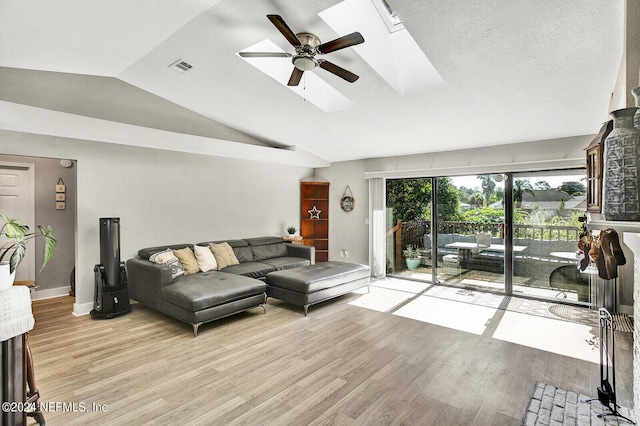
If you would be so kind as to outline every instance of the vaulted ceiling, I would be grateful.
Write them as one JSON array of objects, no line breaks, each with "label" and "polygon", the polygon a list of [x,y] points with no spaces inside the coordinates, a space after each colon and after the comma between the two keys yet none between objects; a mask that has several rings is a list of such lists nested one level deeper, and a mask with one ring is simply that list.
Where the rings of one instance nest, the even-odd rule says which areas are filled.
[{"label": "vaulted ceiling", "polygon": [[[29,131],[31,117],[59,122],[62,117],[76,119],[75,128],[85,126],[86,139],[198,151],[198,145],[243,146],[247,151],[269,147],[308,153],[312,164],[367,158],[460,149],[597,133],[601,123],[607,119],[609,103],[621,62],[623,39],[623,1],[587,2],[576,0],[494,0],[490,1],[388,0],[406,30],[445,84],[429,87],[411,83],[424,72],[411,62],[417,55],[401,53],[365,28],[355,25],[362,16],[344,16],[339,31],[323,19],[324,11],[343,2],[336,0],[162,0],[57,0],[0,0],[0,112],[0,128]],[[237,53],[268,39],[285,53],[293,48],[265,15],[280,14],[295,32],[313,32],[324,42],[360,30],[366,43],[331,53],[325,57],[361,77],[351,84],[321,69],[306,72],[316,75],[301,82],[302,93],[296,93],[240,58]],[[348,107],[328,112],[306,99],[305,92],[311,94],[318,79],[348,99]],[[143,137],[118,140],[122,128],[96,125],[106,122],[170,132],[180,137]],[[400,90],[380,73],[380,63],[410,69],[398,77],[409,90]],[[183,74],[169,66],[180,59],[193,67]],[[379,55],[377,67],[368,55],[372,50]]]}]

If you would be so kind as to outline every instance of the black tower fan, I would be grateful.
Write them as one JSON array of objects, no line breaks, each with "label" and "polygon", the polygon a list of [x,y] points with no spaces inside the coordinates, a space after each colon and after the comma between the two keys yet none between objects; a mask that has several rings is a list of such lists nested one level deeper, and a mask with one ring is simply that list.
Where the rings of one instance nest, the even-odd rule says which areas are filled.
[{"label": "black tower fan", "polygon": [[129,301],[125,263],[120,261],[120,236],[119,232],[120,218],[100,218],[100,264],[94,266],[95,286],[95,295],[94,308],[90,313],[94,318],[109,319],[130,312],[131,308]]}]

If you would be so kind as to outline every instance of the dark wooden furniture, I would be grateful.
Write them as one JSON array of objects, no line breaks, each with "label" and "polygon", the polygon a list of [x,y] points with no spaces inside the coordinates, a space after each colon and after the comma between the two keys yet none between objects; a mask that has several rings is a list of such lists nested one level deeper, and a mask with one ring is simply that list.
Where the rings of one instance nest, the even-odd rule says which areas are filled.
[{"label": "dark wooden furniture", "polygon": [[329,182],[319,181],[303,181],[301,184],[301,209],[300,211],[301,223],[300,227],[304,245],[315,246],[315,258],[316,262],[328,262],[329,230]]},{"label": "dark wooden furniture", "polygon": [[587,211],[600,213],[602,204],[602,183],[604,160],[604,141],[613,128],[613,121],[612,120],[603,124],[600,131],[586,149],[587,194]]}]

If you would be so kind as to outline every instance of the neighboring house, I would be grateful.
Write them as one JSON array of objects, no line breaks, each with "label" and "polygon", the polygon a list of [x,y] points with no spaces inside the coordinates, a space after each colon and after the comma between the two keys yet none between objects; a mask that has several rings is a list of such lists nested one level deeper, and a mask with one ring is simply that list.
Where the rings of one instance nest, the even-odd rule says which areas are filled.
[{"label": "neighboring house", "polygon": [[547,212],[549,217],[558,216],[568,216],[571,211],[580,211],[584,212],[586,209],[586,195],[572,196],[566,192],[549,188],[548,190],[535,190],[532,192],[524,192],[523,199],[520,208],[528,213],[541,210]]}]

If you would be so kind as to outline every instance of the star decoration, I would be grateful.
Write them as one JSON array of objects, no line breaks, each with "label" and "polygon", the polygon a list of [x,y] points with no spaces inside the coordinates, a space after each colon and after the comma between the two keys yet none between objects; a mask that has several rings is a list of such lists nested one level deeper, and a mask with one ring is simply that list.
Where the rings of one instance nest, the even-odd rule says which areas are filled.
[{"label": "star decoration", "polygon": [[308,210],[308,212],[310,215],[310,219],[319,219],[320,217],[319,218],[321,211],[320,209],[319,211],[315,205],[312,210]]}]

